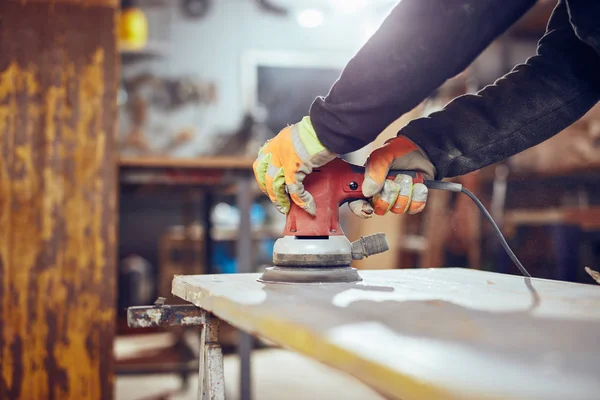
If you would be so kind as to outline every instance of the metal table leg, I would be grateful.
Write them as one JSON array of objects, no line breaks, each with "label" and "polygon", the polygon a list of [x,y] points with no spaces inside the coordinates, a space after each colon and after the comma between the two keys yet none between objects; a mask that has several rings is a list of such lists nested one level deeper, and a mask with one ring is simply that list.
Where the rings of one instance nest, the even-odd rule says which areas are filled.
[{"label": "metal table leg", "polygon": [[199,356],[198,400],[225,400],[225,394],[223,360],[222,350],[218,340],[220,320],[213,315],[193,305],[156,305],[152,306],[143,306],[129,307],[127,314],[128,325],[133,328],[181,326],[202,326]]},{"label": "metal table leg", "polygon": [[223,360],[222,351],[218,339],[220,320],[212,315],[206,315],[206,322],[203,326],[202,330],[199,357],[199,375],[198,400],[225,400]]},{"label": "metal table leg", "polygon": [[[250,211],[252,200],[252,176],[243,176],[239,178],[237,186],[237,205],[240,212],[240,224],[238,233],[237,248],[237,253],[238,269],[239,273],[249,273],[253,272],[252,243],[252,234],[250,216]],[[253,345],[253,341],[252,337],[244,332],[238,331],[239,336],[238,352],[240,359],[240,400],[251,400],[251,354]]]}]

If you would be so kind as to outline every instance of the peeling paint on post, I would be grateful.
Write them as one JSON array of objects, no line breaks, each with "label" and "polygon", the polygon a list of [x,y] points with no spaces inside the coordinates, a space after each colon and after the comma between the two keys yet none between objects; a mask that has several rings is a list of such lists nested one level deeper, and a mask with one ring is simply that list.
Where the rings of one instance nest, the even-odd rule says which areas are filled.
[{"label": "peeling paint on post", "polygon": [[196,326],[206,324],[206,319],[205,312],[193,305],[181,305],[177,305],[147,306],[134,306],[128,308],[127,313],[128,326],[135,328],[157,327],[178,326]]},{"label": "peeling paint on post", "polygon": [[112,350],[115,325],[116,167],[114,140],[116,126],[117,54],[115,30],[116,0],[50,1],[3,0],[0,4],[0,291],[1,306],[0,329],[0,399],[113,399]]}]

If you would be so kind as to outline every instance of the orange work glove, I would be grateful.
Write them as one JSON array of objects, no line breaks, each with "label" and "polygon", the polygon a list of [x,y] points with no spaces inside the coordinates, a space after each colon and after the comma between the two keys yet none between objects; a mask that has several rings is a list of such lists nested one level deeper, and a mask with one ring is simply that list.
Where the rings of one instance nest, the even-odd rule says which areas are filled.
[{"label": "orange work glove", "polygon": [[332,153],[323,146],[318,139],[309,117],[305,117],[298,123],[284,128],[273,138],[267,141],[261,148],[253,166],[255,177],[262,191],[267,194],[277,209],[286,215],[290,209],[290,198],[296,204],[312,215],[316,215],[316,204],[311,194],[305,190],[303,183],[305,176],[311,173],[314,168],[320,167],[336,158],[337,154]]},{"label": "orange work glove", "polygon": [[[389,140],[381,147],[372,152],[366,162],[365,178],[362,187],[363,195],[371,200],[370,204],[377,215],[384,215],[390,212],[397,214],[416,214],[422,212],[427,202],[428,189],[424,184],[420,183],[413,184],[412,176],[402,174],[396,176],[394,180],[386,179],[390,170],[407,170],[421,172],[425,179],[433,179],[435,175],[435,168],[421,150],[411,141],[405,137],[399,136]],[[364,211],[367,206],[365,200],[354,202],[350,207],[357,216],[364,218],[370,216]]]}]

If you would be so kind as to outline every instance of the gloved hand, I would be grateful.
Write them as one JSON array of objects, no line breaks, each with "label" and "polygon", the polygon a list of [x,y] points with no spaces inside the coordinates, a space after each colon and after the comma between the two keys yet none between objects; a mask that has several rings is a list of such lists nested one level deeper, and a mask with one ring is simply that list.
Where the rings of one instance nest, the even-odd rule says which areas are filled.
[{"label": "gloved hand", "polygon": [[413,142],[402,136],[398,136],[389,140],[381,147],[372,152],[366,162],[365,178],[362,187],[363,195],[371,199],[371,203],[361,200],[351,202],[350,207],[354,214],[362,218],[368,218],[374,213],[378,215],[384,215],[390,212],[397,214],[416,214],[422,212],[427,202],[428,189],[424,184],[420,183],[413,184],[413,178],[408,175],[397,175],[394,180],[386,179],[390,170],[407,170],[421,172],[425,179],[433,179],[435,175],[435,167]]},{"label": "gloved hand", "polygon": [[[290,196],[292,201],[312,215],[316,215],[316,205],[311,194],[305,190],[303,183],[304,178],[316,168],[320,167],[336,158],[337,154],[331,152],[324,147],[318,139],[309,117],[307,116],[298,123],[283,129],[273,138],[269,140],[260,148],[258,156],[253,165],[255,177],[262,191],[267,194],[277,209],[286,215],[290,209]],[[286,192],[286,185],[289,196]]]}]

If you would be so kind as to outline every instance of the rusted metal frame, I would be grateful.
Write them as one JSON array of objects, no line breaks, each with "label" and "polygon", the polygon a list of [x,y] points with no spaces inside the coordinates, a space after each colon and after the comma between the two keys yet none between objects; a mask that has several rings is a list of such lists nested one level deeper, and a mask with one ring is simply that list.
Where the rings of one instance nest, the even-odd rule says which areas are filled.
[{"label": "rusted metal frame", "polygon": [[204,325],[206,322],[206,312],[195,306],[187,305],[167,305],[139,306],[129,307],[127,311],[127,322],[129,327],[136,328],[179,326],[193,326]]},{"label": "rusted metal frame", "polygon": [[151,306],[137,306],[129,307],[127,311],[127,322],[129,327],[138,328],[180,326],[201,326],[201,335],[199,355],[199,377],[198,400],[225,400],[224,380],[223,357],[222,351],[219,341],[219,334],[220,320],[209,312],[193,305],[172,305],[156,304]]}]

